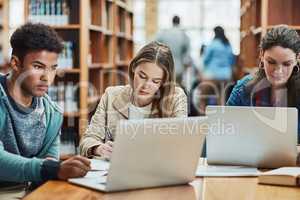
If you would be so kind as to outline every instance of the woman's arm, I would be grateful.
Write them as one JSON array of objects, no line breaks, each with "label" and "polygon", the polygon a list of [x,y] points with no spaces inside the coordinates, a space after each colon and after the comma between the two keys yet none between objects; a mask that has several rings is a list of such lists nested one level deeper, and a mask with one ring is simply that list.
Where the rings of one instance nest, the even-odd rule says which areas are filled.
[{"label": "woman's arm", "polygon": [[252,78],[252,76],[250,75],[248,75],[246,76],[237,82],[237,83],[234,87],[226,103],[227,106],[250,106],[247,104],[249,104],[248,100],[248,96],[246,93],[245,88],[247,84]]},{"label": "woman's arm", "polygon": [[35,158],[26,158],[19,155],[13,154],[6,151],[5,150],[3,145],[1,141],[0,142],[0,164],[1,168],[0,173],[0,180],[8,181],[13,182],[22,182],[29,181],[38,182],[42,180],[41,174],[40,174],[42,162],[43,162],[43,159]]},{"label": "woman's arm", "polygon": [[108,96],[106,91],[102,96],[95,113],[92,118],[90,123],[81,140],[80,145],[80,154],[87,157],[91,157],[93,154],[92,150],[93,148],[101,145],[104,144],[105,136],[105,132],[107,109],[107,98]]}]

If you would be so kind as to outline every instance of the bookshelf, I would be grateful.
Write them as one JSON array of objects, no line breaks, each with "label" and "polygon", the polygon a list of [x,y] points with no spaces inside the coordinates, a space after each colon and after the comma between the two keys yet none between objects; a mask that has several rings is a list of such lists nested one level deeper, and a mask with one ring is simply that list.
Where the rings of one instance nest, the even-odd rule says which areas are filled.
[{"label": "bookshelf", "polygon": [[9,56],[9,18],[9,1],[7,0],[0,0],[0,73],[7,73],[9,70],[8,60]]},{"label": "bookshelf", "polygon": [[239,61],[240,63],[246,71],[257,67],[258,63],[259,50],[258,50],[261,38],[265,34],[267,30],[279,24],[286,24],[292,28],[297,29],[300,33],[300,15],[299,11],[300,7],[300,1],[298,0],[241,0],[241,40]]},{"label": "bookshelf", "polygon": [[134,42],[132,38],[133,34],[133,13],[127,1],[113,0],[25,0],[25,17],[26,21],[39,22],[45,23],[53,27],[64,40],[64,49],[59,58],[59,67],[54,85],[49,91],[49,95],[64,109],[64,121],[62,129],[62,135],[67,134],[74,134],[77,145],[81,135],[83,134],[92,115],[106,87],[119,84],[125,84],[128,82],[124,76],[127,75],[128,64],[133,55]]}]

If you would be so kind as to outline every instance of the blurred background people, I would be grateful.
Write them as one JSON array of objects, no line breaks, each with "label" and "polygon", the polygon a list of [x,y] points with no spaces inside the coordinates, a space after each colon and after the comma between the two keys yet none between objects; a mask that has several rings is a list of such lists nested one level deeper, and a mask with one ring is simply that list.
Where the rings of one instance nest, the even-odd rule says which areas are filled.
[{"label": "blurred background people", "polygon": [[208,46],[204,52],[203,60],[204,64],[203,73],[203,77],[205,80],[224,81],[229,81],[232,77],[232,67],[234,63],[234,56],[232,52],[232,48],[230,43],[225,34],[224,29],[220,26],[218,26],[214,28],[214,38]]},{"label": "blurred background people", "polygon": [[214,29],[214,38],[204,51],[203,57],[202,80],[200,87],[201,92],[200,105],[200,114],[205,114],[205,109],[207,105],[224,105],[224,99],[226,87],[229,82],[232,78],[232,66],[233,68],[235,58],[232,52],[232,48],[230,43],[225,34],[224,29],[220,26],[216,26]]},{"label": "blurred background people", "polygon": [[180,18],[179,16],[175,15],[172,20],[173,27],[169,29],[166,29],[162,31],[160,31],[156,37],[156,40],[169,46],[170,47],[173,54],[175,64],[176,82],[181,85],[182,83],[182,75],[185,69],[185,67],[191,63],[191,57],[189,56],[190,48],[190,40],[186,33],[185,32],[180,26]]}]

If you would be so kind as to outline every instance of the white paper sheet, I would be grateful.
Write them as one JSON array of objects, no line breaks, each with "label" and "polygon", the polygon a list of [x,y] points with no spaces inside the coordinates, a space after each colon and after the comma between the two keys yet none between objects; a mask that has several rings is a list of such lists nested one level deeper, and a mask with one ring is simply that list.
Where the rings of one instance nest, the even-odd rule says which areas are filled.
[{"label": "white paper sheet", "polygon": [[70,182],[75,183],[83,185],[88,184],[101,184],[106,183],[107,177],[107,171],[89,171],[86,176],[81,178],[73,178],[67,180]]},{"label": "white paper sheet", "polygon": [[242,166],[229,166],[213,165],[209,165],[203,166],[205,165],[199,165],[196,172],[196,176],[207,177],[235,177],[252,176],[256,177],[257,176],[261,173],[260,172],[257,168],[246,167]]},{"label": "white paper sheet", "polygon": [[101,170],[108,171],[110,165],[111,164],[107,161],[96,159],[90,159],[91,163],[91,168],[92,170],[96,170],[103,171]]}]

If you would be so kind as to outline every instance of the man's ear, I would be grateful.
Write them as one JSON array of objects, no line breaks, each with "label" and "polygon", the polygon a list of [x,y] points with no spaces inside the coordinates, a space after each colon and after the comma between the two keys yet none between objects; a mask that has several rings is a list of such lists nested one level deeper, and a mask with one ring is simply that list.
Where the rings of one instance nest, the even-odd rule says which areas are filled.
[{"label": "man's ear", "polygon": [[10,61],[10,65],[12,69],[13,70],[19,72],[20,70],[21,64],[20,60],[17,56],[13,55],[12,56]]}]

